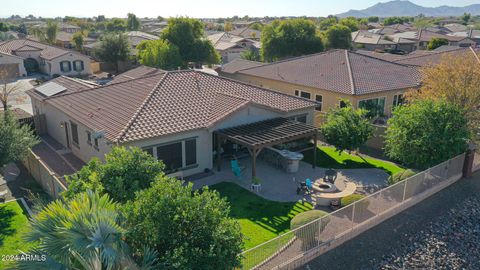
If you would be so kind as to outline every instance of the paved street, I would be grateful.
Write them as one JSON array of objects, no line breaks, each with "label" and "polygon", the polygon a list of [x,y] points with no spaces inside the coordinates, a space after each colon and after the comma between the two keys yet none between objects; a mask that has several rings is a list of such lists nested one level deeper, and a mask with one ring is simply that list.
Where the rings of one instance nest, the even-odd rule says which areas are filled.
[{"label": "paved street", "polygon": [[[375,269],[379,268],[390,269],[404,269],[399,267],[387,267],[379,263],[389,257],[395,252],[407,254],[421,248],[422,243],[414,244],[412,239],[420,239],[422,235],[418,236],[419,232],[423,232],[439,226],[437,224],[456,216],[456,212],[462,211],[468,205],[472,205],[472,200],[477,200],[480,193],[480,171],[472,179],[463,179],[426,200],[364,233],[356,238],[312,261],[302,269],[327,269],[331,270],[338,269],[344,270],[353,269]],[[453,249],[453,245],[447,241],[446,251],[449,257],[453,252],[456,260],[469,262],[469,255]],[[452,266],[442,269],[451,269],[456,267]],[[468,239],[470,235],[464,235]],[[441,252],[438,253],[443,256]]]}]

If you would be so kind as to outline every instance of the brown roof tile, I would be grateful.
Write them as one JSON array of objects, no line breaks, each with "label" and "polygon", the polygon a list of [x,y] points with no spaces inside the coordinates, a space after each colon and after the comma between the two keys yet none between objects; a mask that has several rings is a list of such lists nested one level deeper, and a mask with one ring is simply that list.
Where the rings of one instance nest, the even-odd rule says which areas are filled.
[{"label": "brown roof tile", "polygon": [[171,72],[163,72],[136,79],[111,84],[101,87],[58,96],[46,101],[68,114],[74,119],[97,131],[102,130],[106,132],[106,138],[111,141],[118,142],[128,142],[191,130],[210,127],[240,108],[250,103],[283,112],[293,111],[315,106],[313,102],[253,86],[225,78],[194,71],[175,71]]},{"label": "brown roof tile", "polygon": [[250,68],[238,71],[240,73],[301,85],[352,95],[359,95],[390,90],[410,88],[418,86],[420,81],[420,75],[416,69],[410,67],[381,60],[376,58],[345,50],[332,50],[327,52],[299,57],[282,61],[276,62],[258,67]]},{"label": "brown roof tile", "polygon": [[15,39],[7,41],[0,43],[0,51],[6,53],[15,55],[15,51],[36,50],[41,50],[40,57],[47,60],[51,60],[58,57],[69,53],[80,54],[77,52],[58,47],[41,43],[40,42],[28,39]]}]

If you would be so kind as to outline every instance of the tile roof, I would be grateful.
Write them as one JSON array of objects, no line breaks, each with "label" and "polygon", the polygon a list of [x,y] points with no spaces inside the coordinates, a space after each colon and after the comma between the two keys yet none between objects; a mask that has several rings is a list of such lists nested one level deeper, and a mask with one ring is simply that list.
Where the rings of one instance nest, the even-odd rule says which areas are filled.
[{"label": "tile roof", "polygon": [[15,39],[7,41],[0,43],[0,51],[6,53],[11,54],[15,54],[15,51],[36,50],[41,50],[40,57],[47,60],[51,60],[63,55],[70,53],[80,55],[82,55],[77,52],[54,46],[50,45],[44,44],[40,42],[28,39]]},{"label": "tile roof", "polygon": [[208,128],[240,108],[249,104],[265,107],[282,112],[287,112],[307,108],[314,107],[316,103],[232,80],[195,71],[182,71],[160,72],[152,75],[68,94],[61,95],[47,99],[47,102],[63,111],[77,121],[96,131],[105,131],[107,140],[121,143],[150,138],[202,128]]},{"label": "tile roof", "polygon": [[384,38],[384,36],[376,34],[366,31],[357,31],[351,33],[352,38],[352,42],[360,44],[364,44],[383,45],[395,45],[396,43],[391,41]]},{"label": "tile roof", "polygon": [[239,36],[246,38],[252,38],[259,39],[261,38],[261,34],[262,32],[258,30],[247,28],[249,27],[245,27],[241,28],[238,28],[229,32],[231,34]]},{"label": "tile roof", "polygon": [[111,84],[126,81],[143,77],[157,73],[161,72],[163,71],[152,67],[149,67],[141,65],[141,66],[135,68],[127,71],[116,76],[107,84]]},{"label": "tile roof", "polygon": [[232,74],[244,69],[246,69],[254,67],[258,67],[266,64],[262,62],[251,61],[239,58],[237,58],[223,65],[222,65],[219,71]]},{"label": "tile roof", "polygon": [[416,69],[406,66],[382,60],[346,50],[332,50],[327,52],[299,57],[238,71],[240,73],[275,80],[283,81],[294,84],[301,85],[352,95],[360,95],[391,90],[417,87],[420,82],[420,75]]}]

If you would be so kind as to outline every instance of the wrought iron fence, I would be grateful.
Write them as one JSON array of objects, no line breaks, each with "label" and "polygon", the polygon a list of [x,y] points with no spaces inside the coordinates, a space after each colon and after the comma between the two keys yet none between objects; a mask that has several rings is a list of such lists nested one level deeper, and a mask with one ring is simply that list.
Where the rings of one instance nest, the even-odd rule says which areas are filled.
[{"label": "wrought iron fence", "polygon": [[243,269],[293,269],[301,265],[369,229],[377,225],[388,218],[414,205],[458,180],[462,177],[462,170],[465,158],[465,154],[458,156],[377,192],[327,215],[242,253],[243,259]]}]

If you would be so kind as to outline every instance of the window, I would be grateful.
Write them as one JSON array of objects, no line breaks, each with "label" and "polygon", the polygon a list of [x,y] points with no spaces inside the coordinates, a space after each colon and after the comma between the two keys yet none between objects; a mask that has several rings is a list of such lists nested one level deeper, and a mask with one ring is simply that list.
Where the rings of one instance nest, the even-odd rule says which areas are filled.
[{"label": "window", "polygon": [[90,131],[86,131],[87,135],[87,144],[92,145],[92,135]]},{"label": "window", "polygon": [[70,72],[71,70],[71,63],[68,61],[64,61],[60,62],[60,68],[62,72]]},{"label": "window", "polygon": [[307,123],[307,115],[305,114],[303,115],[298,115],[290,117],[287,119],[298,121],[296,122]]},{"label": "window", "polygon": [[98,138],[95,138],[94,141],[94,148],[97,150],[99,150],[99,145]]},{"label": "window", "polygon": [[182,142],[178,142],[176,143],[170,144],[162,146],[157,147],[157,157],[158,159],[163,161],[166,167],[166,171],[173,171],[177,169],[182,168],[183,163],[182,156]]},{"label": "window", "polygon": [[370,117],[381,116],[384,114],[385,104],[385,98],[383,97],[381,98],[376,98],[372,99],[362,100],[359,103],[359,108],[362,108],[368,110],[367,116]]},{"label": "window", "polygon": [[71,126],[72,140],[75,146],[76,145],[78,148],[79,144],[78,127],[75,123],[71,122]]},{"label": "window", "polygon": [[298,96],[304,98],[309,99],[311,98],[311,94],[308,92],[301,91],[297,90],[295,90],[295,96]]},{"label": "window", "polygon": [[185,165],[188,166],[194,165],[197,163],[196,159],[197,155],[196,150],[196,140],[194,139],[186,141],[185,142]]},{"label": "window", "polygon": [[394,95],[393,105],[394,107],[397,106],[405,104],[405,100],[403,94],[397,94],[399,95]]},{"label": "window", "polygon": [[318,111],[322,111],[322,107],[323,97],[320,95],[316,95],[315,98],[316,102],[318,102],[318,104],[316,108],[314,108]]},{"label": "window", "polygon": [[77,71],[83,71],[84,69],[84,62],[80,60],[77,60],[73,62],[74,70]]}]

